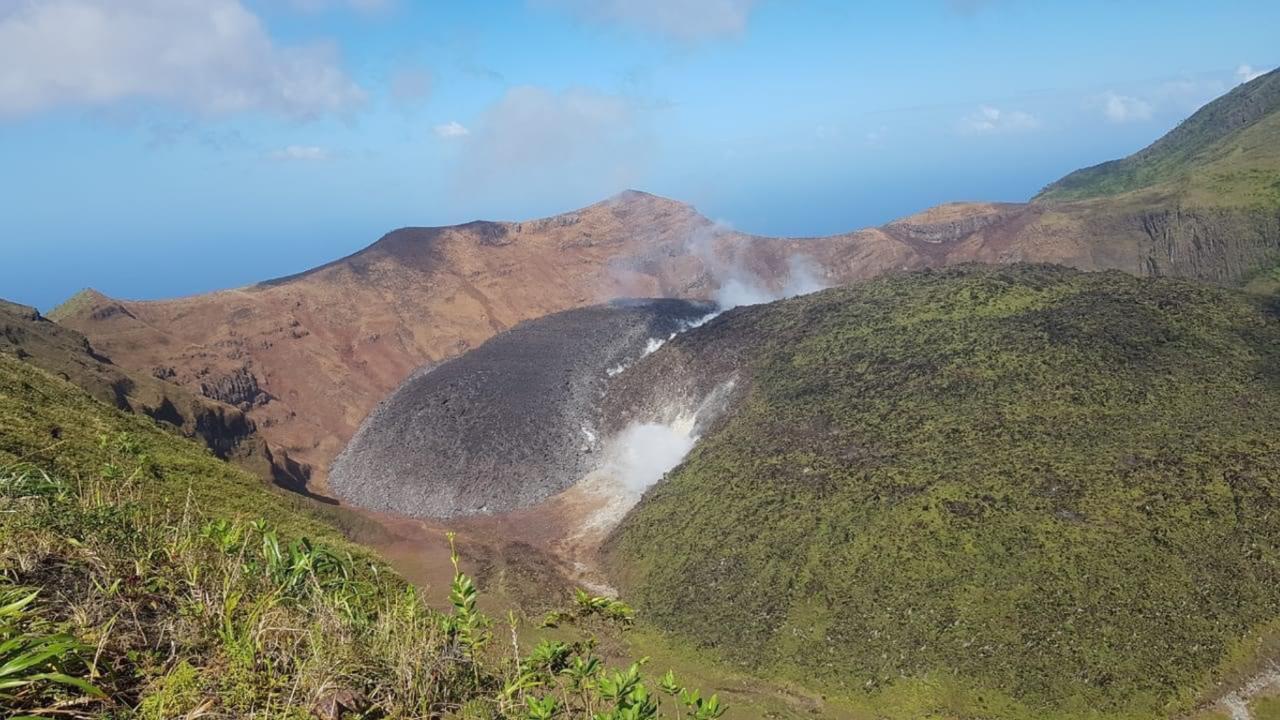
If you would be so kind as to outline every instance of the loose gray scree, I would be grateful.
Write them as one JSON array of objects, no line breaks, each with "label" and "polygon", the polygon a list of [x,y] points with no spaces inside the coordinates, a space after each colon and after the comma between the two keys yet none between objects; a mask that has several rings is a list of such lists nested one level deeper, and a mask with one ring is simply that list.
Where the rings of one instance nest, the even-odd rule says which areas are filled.
[{"label": "loose gray scree", "polygon": [[569,487],[597,465],[601,448],[600,409],[611,369],[640,358],[652,338],[666,338],[713,311],[713,305],[677,300],[624,300],[565,312],[522,323],[456,359],[416,372],[372,412],[331,467],[329,483],[339,498],[355,505],[413,516],[440,518],[507,511],[532,505]]}]

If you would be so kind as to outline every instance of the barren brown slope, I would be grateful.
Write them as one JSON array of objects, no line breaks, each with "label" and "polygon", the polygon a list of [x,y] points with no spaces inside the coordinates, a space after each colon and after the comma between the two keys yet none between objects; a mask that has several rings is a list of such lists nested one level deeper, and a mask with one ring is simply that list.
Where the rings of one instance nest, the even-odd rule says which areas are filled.
[{"label": "barren brown slope", "polygon": [[[617,297],[710,297],[719,280],[731,274],[750,274],[777,286],[786,281],[791,255],[810,257],[828,284],[840,284],[894,270],[968,262],[1057,262],[1085,269],[1116,268],[1140,274],[1153,271],[1152,253],[1168,251],[1142,239],[1149,219],[1128,215],[1095,222],[1090,212],[1042,205],[973,203],[943,206],[879,228],[823,238],[779,239],[750,236],[717,226],[688,205],[644,193],[628,192],[579,211],[530,222],[476,222],[447,228],[408,228],[394,231],[361,252],[307,272],[239,289],[165,301],[118,301],[87,290],[53,313],[55,319],[86,334],[95,345],[125,367],[159,373],[191,389],[244,408],[266,438],[313,467],[313,490],[324,493],[324,471],[371,409],[418,366],[450,358],[520,321]],[[1217,277],[1217,266],[1207,267],[1202,276]]]},{"label": "barren brown slope", "polygon": [[[620,296],[706,296],[715,286],[700,255],[748,267],[773,280],[786,272],[785,255],[800,246],[800,241],[758,240],[718,229],[689,206],[634,191],[573,213],[522,223],[477,222],[448,228],[408,228],[394,231],[359,253],[302,274],[247,287],[173,300],[144,302],[120,301],[86,290],[50,315],[82,333],[120,365],[165,376],[193,390],[243,408],[267,438],[313,468],[317,480],[366,414],[420,364],[450,358],[523,320]],[[923,260],[910,248],[872,231],[806,244],[806,248],[840,281],[886,267],[913,267]]]}]

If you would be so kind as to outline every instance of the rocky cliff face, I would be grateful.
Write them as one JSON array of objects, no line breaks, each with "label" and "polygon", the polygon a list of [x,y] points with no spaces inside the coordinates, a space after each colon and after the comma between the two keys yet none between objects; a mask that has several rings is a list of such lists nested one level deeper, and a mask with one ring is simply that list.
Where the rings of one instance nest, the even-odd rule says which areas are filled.
[{"label": "rocky cliff face", "polygon": [[1246,207],[1201,206],[1163,197],[1131,198],[1048,204],[1035,203],[973,221],[925,226],[926,230],[899,222],[886,228],[907,239],[909,232],[928,261],[926,266],[939,267],[966,261],[1002,264],[1012,262],[1057,263],[1084,270],[1120,270],[1139,276],[1184,277],[1225,285],[1241,285],[1257,272],[1280,262],[1280,206]]},{"label": "rocky cliff face", "polygon": [[1196,209],[1176,209],[1148,211],[1135,217],[1148,241],[1147,257],[1142,269],[1147,275],[1192,277],[1223,283],[1238,283],[1264,267],[1280,262],[1280,210]]},{"label": "rocky cliff face", "polygon": [[200,382],[200,392],[205,396],[223,403],[234,406],[246,411],[256,406],[264,405],[271,400],[270,396],[260,388],[257,378],[247,366],[243,366],[228,374]]},{"label": "rocky cliff face", "polygon": [[0,350],[61,377],[81,387],[97,399],[126,411],[144,415],[184,436],[198,439],[220,458],[235,461],[265,478],[292,489],[304,488],[310,469],[290,459],[285,452],[272,448],[258,435],[256,425],[242,410],[227,404],[198,396],[149,374],[133,372],[117,366],[106,356],[96,351],[85,337],[46,319],[34,309],[0,300]]},{"label": "rocky cliff face", "polygon": [[458,358],[416,373],[371,414],[330,468],[330,486],[340,498],[361,506],[423,517],[449,517],[516,510],[545,499],[579,481],[599,460],[603,435],[600,408],[608,381],[632,362],[711,311],[710,305],[674,300],[621,301],[564,312],[519,325]]}]

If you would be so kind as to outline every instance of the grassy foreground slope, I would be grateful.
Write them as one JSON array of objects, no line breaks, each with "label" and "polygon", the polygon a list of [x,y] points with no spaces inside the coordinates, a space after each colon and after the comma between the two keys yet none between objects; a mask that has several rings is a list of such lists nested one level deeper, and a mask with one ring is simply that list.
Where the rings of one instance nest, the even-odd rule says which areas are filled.
[{"label": "grassy foreground slope", "polygon": [[739,309],[673,340],[632,369],[659,379],[736,354],[743,396],[719,426],[626,518],[607,545],[607,562],[644,617],[688,635],[746,664],[817,686],[859,691],[878,715],[973,717],[1165,716],[1192,707],[1208,690],[1216,672],[1245,661],[1244,639],[1280,618],[1280,323],[1274,302],[1184,281],[1082,273],[1048,265],[958,269],[894,276],[765,306]]},{"label": "grassy foreground slope", "polygon": [[[448,594],[451,610],[438,613],[381,563],[345,542],[322,512],[215,458],[207,449],[164,429],[148,418],[123,413],[40,368],[0,353],[0,714],[6,717],[219,718],[497,718],[651,720],[661,717],[716,720],[725,710],[718,700],[681,687],[670,674],[656,683],[642,678],[639,667],[607,669],[581,631],[522,647],[511,645],[519,627],[498,627],[477,608],[476,586],[456,569]],[[559,617],[561,624],[585,629],[630,623],[630,610],[616,601],[583,595]]]}]

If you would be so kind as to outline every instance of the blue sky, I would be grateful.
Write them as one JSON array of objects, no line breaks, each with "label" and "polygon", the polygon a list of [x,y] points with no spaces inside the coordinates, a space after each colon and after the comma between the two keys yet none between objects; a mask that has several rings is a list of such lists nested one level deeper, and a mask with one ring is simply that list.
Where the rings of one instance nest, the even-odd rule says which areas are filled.
[{"label": "blue sky", "polygon": [[156,298],[230,287],[298,271],[355,251],[394,227],[535,217],[573,209],[633,187],[691,202],[713,218],[762,234],[820,235],[878,224],[939,202],[971,199],[1022,200],[1070,169],[1133,152],[1242,79],[1280,63],[1280,2],[949,0],[881,3],[822,0],[500,0],[466,3],[431,0],[0,0],[0,296],[47,309],[84,286],[127,298]]}]

